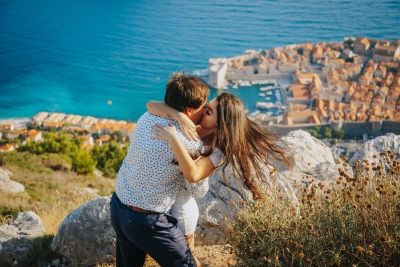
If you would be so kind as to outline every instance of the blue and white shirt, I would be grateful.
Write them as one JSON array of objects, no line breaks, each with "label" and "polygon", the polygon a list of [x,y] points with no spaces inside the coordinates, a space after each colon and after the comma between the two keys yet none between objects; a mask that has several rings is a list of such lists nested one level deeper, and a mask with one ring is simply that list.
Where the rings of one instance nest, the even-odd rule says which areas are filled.
[{"label": "blue and white shirt", "polygon": [[172,161],[176,159],[173,153],[169,142],[161,140],[152,140],[151,128],[156,122],[167,127],[170,121],[176,126],[179,138],[190,154],[194,155],[199,151],[202,146],[201,142],[188,140],[182,132],[177,121],[169,120],[146,112],[137,123],[131,139],[131,143],[127,154],[119,171],[116,182],[115,191],[122,203],[138,207],[144,209],[164,213],[168,212],[174,202],[182,181],[183,176],[178,164],[172,164]]}]

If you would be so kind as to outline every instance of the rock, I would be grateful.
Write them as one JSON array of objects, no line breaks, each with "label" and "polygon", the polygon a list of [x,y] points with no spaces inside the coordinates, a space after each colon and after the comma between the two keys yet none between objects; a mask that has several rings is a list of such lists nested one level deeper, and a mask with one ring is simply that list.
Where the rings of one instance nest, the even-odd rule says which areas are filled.
[{"label": "rock", "polygon": [[21,264],[28,260],[31,252],[32,247],[32,243],[29,241],[33,238],[41,236],[45,234],[45,230],[41,221],[40,217],[32,211],[28,211],[26,212],[22,212],[16,215],[13,220],[12,223],[8,224],[0,225],[0,259],[7,262],[13,262],[15,261]]},{"label": "rock", "polygon": [[24,186],[21,184],[17,182],[10,179],[10,177],[12,174],[11,172],[7,170],[2,170],[4,169],[0,168],[0,190],[2,191],[14,193],[24,192],[25,190]]},{"label": "rock", "polygon": [[56,258],[58,259],[54,259],[52,262],[52,265],[55,266],[59,266],[60,264],[60,259]]},{"label": "rock", "polygon": [[[305,187],[311,187],[310,179],[314,179],[318,183],[323,183],[328,189],[329,185],[339,177],[338,168],[345,168],[341,165],[338,165],[329,147],[319,140],[313,137],[307,132],[301,130],[297,130],[290,133],[282,138],[287,144],[286,150],[292,155],[290,160],[292,164],[292,169],[281,163],[274,160],[270,160],[271,166],[266,166],[264,172],[266,173],[262,185],[268,197],[274,201],[283,201],[281,199],[294,204],[299,202],[296,196],[296,191]],[[239,207],[243,207],[236,204],[245,201],[252,200],[252,196],[249,190],[245,189],[241,183],[240,184],[228,168],[226,172],[226,179],[222,179],[222,170],[218,169],[210,179],[210,191],[201,199],[197,200],[200,213],[198,225],[196,229],[196,235],[200,237],[200,241],[207,245],[212,244],[224,244],[227,242],[226,233],[227,224],[238,214],[239,210],[235,205]],[[270,176],[270,171],[275,167],[278,171]],[[351,167],[345,170],[352,174]],[[303,181],[302,177],[309,177]]]},{"label": "rock", "polygon": [[98,196],[98,192],[99,190],[95,188],[89,187],[84,187],[86,188],[81,188],[78,190],[78,194],[85,195],[94,195]]},{"label": "rock", "polygon": [[51,246],[52,250],[64,256],[77,265],[87,266],[94,265],[99,262],[109,262],[114,260],[115,254],[116,238],[115,233],[111,225],[110,210],[110,197],[99,197],[84,204],[73,211],[64,219],[60,226]]},{"label": "rock", "polygon": [[[391,150],[395,154],[397,159],[400,159],[400,135],[397,135],[390,133],[384,136],[380,136],[363,144],[357,152],[353,156],[349,161],[349,165],[352,166],[359,160],[362,161],[365,159],[369,160],[370,163],[374,162],[385,167],[386,173],[389,169],[388,161],[383,159],[388,157],[384,156],[380,156],[380,152],[385,152]],[[372,157],[376,154],[376,158]],[[354,173],[357,174],[357,172]]]}]

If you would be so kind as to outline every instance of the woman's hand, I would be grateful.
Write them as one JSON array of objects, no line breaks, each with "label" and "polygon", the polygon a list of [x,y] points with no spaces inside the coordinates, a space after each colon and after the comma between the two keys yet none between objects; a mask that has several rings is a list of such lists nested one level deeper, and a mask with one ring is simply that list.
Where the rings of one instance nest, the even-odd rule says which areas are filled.
[{"label": "woman's hand", "polygon": [[182,131],[189,140],[199,141],[199,137],[196,131],[196,126],[188,116],[181,112],[178,115],[178,116],[177,120]]},{"label": "woman's hand", "polygon": [[158,123],[152,126],[151,134],[152,133],[156,135],[151,137],[153,138],[151,139],[160,140],[164,140],[170,142],[172,141],[170,140],[178,139],[176,128],[172,122],[169,123],[170,126],[164,126]]}]

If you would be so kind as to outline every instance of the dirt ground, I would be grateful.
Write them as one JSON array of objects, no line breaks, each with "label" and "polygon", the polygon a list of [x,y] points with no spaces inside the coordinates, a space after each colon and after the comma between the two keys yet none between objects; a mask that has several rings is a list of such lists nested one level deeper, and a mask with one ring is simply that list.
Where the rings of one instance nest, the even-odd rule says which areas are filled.
[{"label": "dirt ground", "polygon": [[[204,245],[195,247],[195,253],[198,258],[203,265],[203,267],[224,267],[235,266],[236,263],[235,256],[231,251],[230,245],[210,245],[212,246]],[[146,267],[160,267],[153,259],[149,258],[146,261]]]}]

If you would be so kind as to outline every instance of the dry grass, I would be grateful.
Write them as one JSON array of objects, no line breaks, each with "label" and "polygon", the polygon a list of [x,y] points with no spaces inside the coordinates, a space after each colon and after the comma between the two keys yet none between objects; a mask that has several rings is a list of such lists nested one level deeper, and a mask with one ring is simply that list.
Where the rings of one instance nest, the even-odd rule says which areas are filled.
[{"label": "dry grass", "polygon": [[[53,170],[53,166],[60,166],[68,165],[68,159],[57,155],[34,155],[26,153],[8,153],[2,156],[5,163],[1,168],[12,171],[11,179],[17,181],[25,186],[25,192],[21,193],[2,193],[0,200],[0,220],[4,220],[4,217],[8,215],[14,215],[19,212],[31,210],[42,216],[45,224],[45,228],[51,233],[55,233],[56,222],[63,218],[74,208],[96,196],[96,194],[90,195],[82,189],[87,188],[97,189],[99,195],[111,195],[114,189],[115,179],[111,179],[103,177],[87,176],[78,175],[66,169],[57,171]],[[45,214],[49,214],[49,223],[46,222]]]},{"label": "dry grass", "polygon": [[[26,266],[48,266],[57,256],[51,251],[50,247],[51,241],[64,218],[73,210],[90,200],[94,195],[81,194],[79,188],[89,187],[98,189],[101,195],[110,195],[114,188],[115,180],[102,177],[84,176],[80,176],[71,171],[65,170],[54,171],[50,165],[68,165],[68,159],[57,156],[50,156],[50,161],[48,156],[40,156],[23,153],[15,153],[13,154],[8,154],[3,158],[5,163],[1,168],[10,170],[13,174],[11,178],[25,186],[26,191],[22,193],[11,193],[1,192],[2,196],[0,199],[0,206],[2,213],[0,216],[0,225],[11,219],[13,215],[21,211],[31,210],[39,215],[46,230],[46,236],[33,240],[33,249],[32,256]],[[222,267],[231,266],[234,261],[234,254],[222,254],[222,246],[196,246],[196,252],[199,258],[205,266]],[[151,257],[147,257],[145,267],[155,267],[159,266]],[[96,267],[115,267],[115,263],[99,263]],[[10,264],[0,260],[0,266]]]},{"label": "dry grass", "polygon": [[[400,200],[399,196],[400,162],[395,159],[395,154],[391,151],[374,156],[377,162],[359,161],[352,167],[358,176],[352,176],[345,172],[344,168],[339,170],[340,175],[339,179],[330,185],[330,190],[321,184],[316,184],[310,178],[311,188],[304,188],[299,207],[293,207],[283,203],[275,202],[257,202],[250,205],[248,209],[242,209],[241,213],[229,227],[230,243],[239,259],[238,266],[398,266],[400,259]],[[347,163],[342,164],[347,168]]]}]

